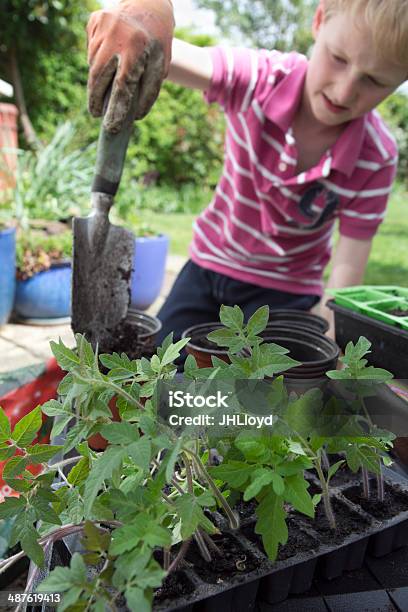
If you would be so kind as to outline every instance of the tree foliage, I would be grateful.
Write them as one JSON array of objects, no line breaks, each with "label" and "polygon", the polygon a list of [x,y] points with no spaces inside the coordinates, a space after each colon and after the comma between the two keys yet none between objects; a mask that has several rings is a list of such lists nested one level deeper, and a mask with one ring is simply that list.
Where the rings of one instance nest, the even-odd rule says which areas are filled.
[{"label": "tree foliage", "polygon": [[0,0],[0,26],[1,32],[0,59],[0,77],[13,81],[11,70],[13,53],[16,59],[21,77],[28,113],[40,136],[49,136],[61,119],[61,114],[71,116],[84,108],[86,100],[86,85],[87,75],[85,26],[90,12],[98,7],[96,0],[74,0],[70,2],[63,0]]},{"label": "tree foliage", "polygon": [[313,9],[316,5],[315,0],[197,0],[197,5],[201,8],[213,10],[216,15],[217,23],[224,35],[242,42],[242,36],[252,45],[263,48],[274,48],[284,51],[295,50],[301,52],[306,52],[312,43],[311,28]]},{"label": "tree foliage", "polygon": [[401,93],[396,93],[389,97],[380,105],[379,110],[381,114],[387,123],[397,142],[399,150],[399,176],[401,180],[408,184],[408,109],[407,96]]}]

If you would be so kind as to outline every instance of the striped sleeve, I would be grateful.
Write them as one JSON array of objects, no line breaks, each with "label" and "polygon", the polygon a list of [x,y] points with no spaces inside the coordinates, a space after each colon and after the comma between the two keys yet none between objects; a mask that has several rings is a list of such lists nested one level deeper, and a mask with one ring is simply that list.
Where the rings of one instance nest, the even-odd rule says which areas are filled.
[{"label": "striped sleeve", "polygon": [[353,193],[353,196],[340,212],[339,217],[340,224],[339,228],[342,235],[352,238],[363,240],[368,240],[374,236],[379,226],[385,217],[386,208],[396,174],[397,168],[397,163],[384,167],[371,175],[371,177],[360,191]]},{"label": "striped sleeve", "polygon": [[274,64],[279,62],[283,54],[277,51],[268,52],[242,48],[231,48],[218,46],[210,49],[213,63],[213,78],[209,89],[205,94],[205,98],[208,103],[216,102],[221,105],[225,112],[245,112],[251,104],[258,90],[266,86],[272,88],[268,78]]}]

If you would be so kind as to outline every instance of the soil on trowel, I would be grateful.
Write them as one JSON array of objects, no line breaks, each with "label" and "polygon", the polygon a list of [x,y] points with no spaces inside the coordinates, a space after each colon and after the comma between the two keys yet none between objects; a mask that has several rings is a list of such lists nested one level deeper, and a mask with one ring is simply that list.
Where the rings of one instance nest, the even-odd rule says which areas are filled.
[{"label": "soil on trowel", "polygon": [[331,502],[336,521],[336,530],[332,529],[326,516],[322,499],[316,509],[316,515],[314,519],[301,515],[301,520],[308,524],[319,534],[319,538],[322,542],[330,544],[337,544],[342,542],[351,534],[357,534],[362,533],[367,530],[371,523],[366,518],[350,508],[336,498],[332,498]]},{"label": "soil on trowel", "polygon": [[[285,560],[300,553],[314,550],[318,548],[319,544],[315,539],[303,530],[299,526],[294,518],[289,518],[287,522],[288,530],[288,542],[284,545],[280,545],[278,553],[277,560]],[[244,535],[258,547],[260,551],[266,554],[263,546],[262,537],[255,532],[255,525],[249,525],[241,530]]]},{"label": "soil on trowel", "polygon": [[362,486],[354,486],[342,491],[343,495],[352,502],[362,507],[370,515],[380,520],[390,519],[396,516],[402,512],[408,511],[408,494],[397,485],[390,486],[387,482],[384,487],[384,501],[377,500],[377,485],[376,481],[370,481],[370,495],[369,499],[363,498]]},{"label": "soil on trowel", "polygon": [[210,549],[212,559],[210,563],[203,559],[195,542],[192,543],[186,557],[187,561],[193,565],[194,570],[200,577],[204,581],[211,584],[221,584],[226,581],[231,582],[240,581],[244,575],[254,570],[260,566],[261,562],[253,555],[245,549],[231,536],[227,534],[211,537],[221,553],[219,554]]},{"label": "soil on trowel", "polygon": [[[155,347],[152,341],[145,343],[140,341],[137,327],[124,321],[113,330],[106,330],[98,335],[98,350],[99,354],[108,353],[110,354],[115,352],[120,354],[125,353],[131,359],[138,359],[143,356],[149,358],[154,354]],[[87,330],[81,330],[80,333],[84,334],[94,347],[96,343],[91,337]]]},{"label": "soil on trowel", "polygon": [[154,604],[161,604],[168,600],[172,600],[189,595],[195,590],[194,586],[187,577],[183,571],[175,571],[166,576],[161,587],[156,590],[154,596]]}]

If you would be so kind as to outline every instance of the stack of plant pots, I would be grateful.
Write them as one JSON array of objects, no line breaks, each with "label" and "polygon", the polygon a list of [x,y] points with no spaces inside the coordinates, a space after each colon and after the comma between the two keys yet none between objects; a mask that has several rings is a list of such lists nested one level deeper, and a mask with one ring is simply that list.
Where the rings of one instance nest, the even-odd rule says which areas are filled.
[{"label": "stack of plant pots", "polygon": [[[324,378],[327,371],[335,369],[339,355],[339,348],[334,341],[325,336],[328,326],[326,320],[316,315],[306,312],[295,310],[277,310],[270,313],[269,322],[264,332],[260,333],[265,342],[278,344],[288,349],[290,357],[300,362],[300,365],[285,372],[285,377],[290,379],[313,380]],[[186,347],[187,352],[195,357],[199,367],[212,367],[211,357],[215,356],[223,360],[228,361],[227,351],[210,341],[207,337],[210,332],[222,327],[221,323],[215,322],[197,325],[186,329],[183,334],[183,338],[190,337],[190,341]]]}]

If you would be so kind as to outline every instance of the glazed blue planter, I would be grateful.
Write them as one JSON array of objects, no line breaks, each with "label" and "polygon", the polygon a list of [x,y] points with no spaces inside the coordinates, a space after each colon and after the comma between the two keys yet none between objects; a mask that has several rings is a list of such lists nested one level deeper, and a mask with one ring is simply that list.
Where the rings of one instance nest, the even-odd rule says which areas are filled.
[{"label": "glazed blue planter", "polygon": [[53,319],[64,318],[70,316],[71,310],[71,283],[72,271],[70,262],[64,262],[52,265],[50,269],[38,273],[26,280],[17,282],[16,294],[14,308],[16,315],[21,319]]},{"label": "glazed blue planter", "polygon": [[169,239],[167,235],[159,235],[150,237],[139,237],[135,239],[135,250],[131,283],[131,308],[145,311],[156,299],[159,295],[164,279],[166,260],[168,251]]},{"label": "glazed blue planter", "polygon": [[8,320],[12,310],[14,299],[16,283],[16,242],[15,238],[16,232],[15,228],[0,230],[0,325],[5,324]]}]

